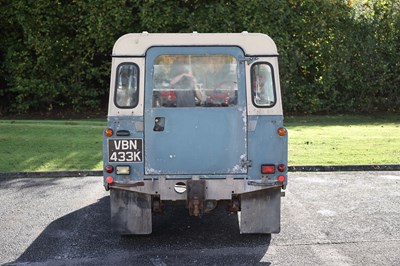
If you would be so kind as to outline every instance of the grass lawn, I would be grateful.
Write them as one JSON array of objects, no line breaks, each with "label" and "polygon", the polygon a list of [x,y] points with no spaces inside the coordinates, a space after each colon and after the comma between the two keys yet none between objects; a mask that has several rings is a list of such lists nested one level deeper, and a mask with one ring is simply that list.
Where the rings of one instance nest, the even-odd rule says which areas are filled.
[{"label": "grass lawn", "polygon": [[[387,116],[321,116],[299,117],[285,117],[285,124],[289,132],[289,165],[322,165],[353,164],[400,164],[400,115],[389,115]],[[0,120],[0,172],[82,170],[102,170],[102,136],[107,120],[91,120]]]},{"label": "grass lawn", "polygon": [[346,165],[357,164],[400,164],[400,115],[374,116],[343,116],[322,116],[300,117],[286,117],[285,123],[289,131],[289,165],[335,165],[342,164]]},{"label": "grass lawn", "polygon": [[102,169],[102,135],[106,124],[106,120],[84,120],[70,121],[64,120],[57,121],[43,120],[0,120],[0,172],[39,171],[80,170],[89,170]]}]

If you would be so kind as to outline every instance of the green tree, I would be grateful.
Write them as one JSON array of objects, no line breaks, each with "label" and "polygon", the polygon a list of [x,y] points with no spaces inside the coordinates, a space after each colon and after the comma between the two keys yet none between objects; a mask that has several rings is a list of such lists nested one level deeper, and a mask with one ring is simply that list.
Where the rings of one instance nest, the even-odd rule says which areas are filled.
[{"label": "green tree", "polygon": [[[24,112],[31,110],[51,110],[56,107],[71,107],[77,110],[85,107],[96,108],[105,103],[108,89],[110,54],[114,41],[122,34],[127,33],[126,29],[134,29],[133,4],[125,1],[120,1],[119,5],[114,1],[74,1],[70,2],[62,1],[30,0],[32,1],[13,1],[8,4],[7,11],[9,22],[19,31],[19,35],[9,39],[14,43],[9,45],[5,58],[8,86],[15,97],[10,105],[11,111]],[[109,6],[114,6],[113,12],[109,12]]]},{"label": "green tree", "polygon": [[20,1],[2,0],[0,4],[0,28],[2,35],[0,42],[0,95],[3,99],[0,113],[9,112],[47,111],[61,108],[75,110],[105,108],[107,101],[112,46],[117,38],[128,32],[238,32],[245,31],[266,33],[274,39],[278,46],[282,87],[284,91],[285,110],[292,113],[311,113],[368,112],[385,111],[398,112],[400,104],[399,82],[400,74],[400,3],[396,0],[278,0],[274,1],[256,0],[182,0],[178,1],[158,0],[115,0],[94,1],[32,0]]}]

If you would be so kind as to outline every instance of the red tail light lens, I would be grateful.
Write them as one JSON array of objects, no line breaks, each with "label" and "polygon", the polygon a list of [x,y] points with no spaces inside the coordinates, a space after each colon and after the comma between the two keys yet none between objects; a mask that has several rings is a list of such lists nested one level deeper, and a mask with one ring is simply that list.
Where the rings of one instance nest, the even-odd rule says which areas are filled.
[{"label": "red tail light lens", "polygon": [[278,177],[278,181],[281,183],[283,183],[285,180],[285,176],[281,175]]},{"label": "red tail light lens", "polygon": [[279,164],[278,167],[277,166],[279,172],[285,172],[286,168],[287,167],[283,164]]},{"label": "red tail light lens", "polygon": [[275,172],[275,165],[262,165],[261,168],[261,173],[264,174],[274,174]]}]

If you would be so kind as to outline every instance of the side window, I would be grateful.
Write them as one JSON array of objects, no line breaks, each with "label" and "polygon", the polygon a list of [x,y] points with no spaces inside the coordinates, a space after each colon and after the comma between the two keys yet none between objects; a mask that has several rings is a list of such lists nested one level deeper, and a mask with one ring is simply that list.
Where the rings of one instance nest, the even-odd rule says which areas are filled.
[{"label": "side window", "polygon": [[237,72],[238,70],[236,58],[231,55],[225,54],[206,55],[190,54],[188,55],[161,55],[156,58],[153,67],[153,107],[227,107],[237,105],[237,100],[238,89]]},{"label": "side window", "polygon": [[118,66],[117,71],[116,85],[115,94],[115,103],[117,107],[124,108],[131,108],[135,107],[138,103],[138,83],[139,71],[137,65],[130,63],[123,63]]},{"label": "side window", "polygon": [[251,76],[252,98],[253,104],[258,107],[271,107],[276,104],[275,87],[273,76],[273,70],[271,65],[267,63],[257,63],[252,66],[251,71]]}]

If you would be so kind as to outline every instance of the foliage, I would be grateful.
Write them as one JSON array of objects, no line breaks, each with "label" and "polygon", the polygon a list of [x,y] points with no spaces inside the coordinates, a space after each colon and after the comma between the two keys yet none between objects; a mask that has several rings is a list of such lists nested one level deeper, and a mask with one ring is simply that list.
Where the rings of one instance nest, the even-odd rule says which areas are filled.
[{"label": "foliage", "polygon": [[118,37],[129,32],[239,32],[244,31],[266,33],[274,39],[280,52],[281,82],[284,92],[285,110],[292,113],[398,112],[400,104],[400,3],[396,0],[278,0],[274,1],[256,0],[239,0],[235,1],[217,0],[182,0],[178,1],[160,0],[107,0],[63,1],[29,0],[23,1],[1,0],[0,5],[0,28],[2,35],[0,42],[0,95],[3,105],[0,109],[0,113],[22,113],[30,111],[47,111],[63,108],[79,111],[86,108],[103,110],[107,102],[112,45]]}]

